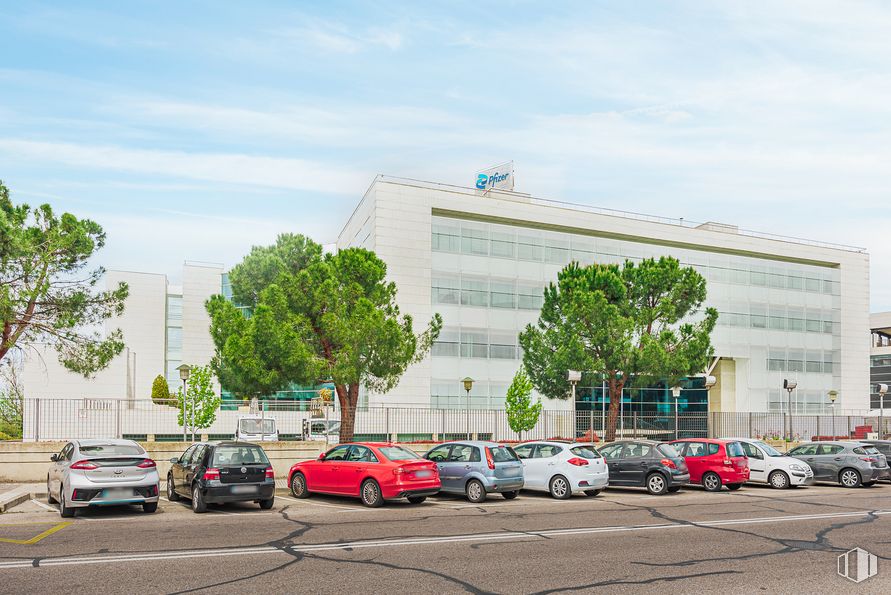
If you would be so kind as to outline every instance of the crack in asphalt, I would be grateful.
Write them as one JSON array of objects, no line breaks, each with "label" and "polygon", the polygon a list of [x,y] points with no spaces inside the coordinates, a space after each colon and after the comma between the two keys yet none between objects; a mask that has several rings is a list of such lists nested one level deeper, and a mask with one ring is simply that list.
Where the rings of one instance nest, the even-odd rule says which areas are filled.
[{"label": "crack in asphalt", "polygon": [[580,585],[550,589],[535,592],[533,595],[547,595],[564,592],[586,590],[601,587],[605,587],[623,585],[633,585],[637,586],[650,585],[661,582],[673,582],[691,579],[721,575],[744,574],[744,571],[730,570],[723,571],[714,571],[683,575],[662,576],[638,580],[616,579]]}]

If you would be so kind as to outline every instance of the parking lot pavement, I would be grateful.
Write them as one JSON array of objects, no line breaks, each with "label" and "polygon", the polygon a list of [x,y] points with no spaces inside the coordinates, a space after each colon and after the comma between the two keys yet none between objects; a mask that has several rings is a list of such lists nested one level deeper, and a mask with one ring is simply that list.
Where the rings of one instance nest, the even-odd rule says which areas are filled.
[{"label": "parking lot pavement", "polygon": [[[851,490],[829,485],[783,491],[748,486],[737,492],[708,493],[695,487],[655,498],[640,490],[611,488],[596,498],[576,497],[559,502],[544,494],[525,492],[513,501],[494,495],[477,506],[455,496],[437,496],[417,506],[397,501],[376,509],[364,508],[354,499],[316,496],[299,500],[280,490],[273,509],[266,511],[251,503],[211,507],[207,515],[192,514],[187,502],[161,502],[157,513],[147,515],[134,506],[88,510],[65,523],[45,500],[29,500],[0,517],[0,572],[6,592],[67,591],[71,584],[85,584],[104,565],[115,568],[104,585],[106,592],[165,591],[241,592],[273,589],[290,592],[332,592],[350,589],[426,592],[531,592],[569,589],[622,591],[764,589],[773,592],[813,591],[815,576],[827,590],[843,590],[853,585],[836,575],[836,556],[858,546],[884,559],[891,559],[891,485]],[[891,589],[891,567],[858,586],[858,593]]]}]

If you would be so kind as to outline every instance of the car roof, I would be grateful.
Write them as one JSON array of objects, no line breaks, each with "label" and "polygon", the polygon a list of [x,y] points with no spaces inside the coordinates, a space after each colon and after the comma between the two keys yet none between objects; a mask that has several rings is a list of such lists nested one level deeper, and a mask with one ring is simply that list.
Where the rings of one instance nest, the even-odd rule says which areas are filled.
[{"label": "car roof", "polygon": [[849,447],[855,447],[860,446],[865,444],[864,442],[857,440],[837,440],[833,441],[812,441],[803,443],[798,446],[820,445],[824,444],[839,445]]},{"label": "car roof", "polygon": [[123,445],[135,445],[142,448],[139,444],[134,441],[126,439],[82,439],[71,441],[80,446],[116,445],[114,446]]},{"label": "car roof", "polygon": [[197,443],[198,444],[205,444],[209,446],[217,447],[222,446],[255,446],[260,447],[260,445],[254,443],[242,441],[237,441],[227,440],[225,441],[215,441],[211,442]]},{"label": "car roof", "polygon": [[735,441],[737,439],[731,438],[681,438],[679,439],[670,441],[671,443],[680,442],[697,442],[714,443],[723,444],[727,442]]},{"label": "car roof", "polygon": [[470,440],[453,440],[451,441],[445,442],[437,446],[449,445],[454,444],[459,444],[475,446],[479,447],[506,446],[511,446],[490,441]]},{"label": "car roof", "polygon": [[615,444],[634,443],[638,443],[651,445],[655,446],[656,445],[665,444],[666,442],[657,441],[644,439],[621,438],[623,439],[618,439],[606,444]]}]

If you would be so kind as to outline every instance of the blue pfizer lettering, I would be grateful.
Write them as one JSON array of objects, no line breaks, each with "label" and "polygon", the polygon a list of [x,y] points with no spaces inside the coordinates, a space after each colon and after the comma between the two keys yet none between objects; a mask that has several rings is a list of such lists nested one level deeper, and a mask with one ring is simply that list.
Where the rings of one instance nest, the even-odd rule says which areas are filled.
[{"label": "blue pfizer lettering", "polygon": [[[504,181],[509,177],[509,173],[500,174],[496,171],[493,175],[489,176],[488,180],[488,184],[493,187],[495,184],[500,183]],[[478,182],[478,188],[479,186],[479,180]]]},{"label": "blue pfizer lettering", "polygon": [[488,181],[489,181],[489,177],[485,174],[479,174],[476,183],[476,187],[479,189],[485,189]]}]

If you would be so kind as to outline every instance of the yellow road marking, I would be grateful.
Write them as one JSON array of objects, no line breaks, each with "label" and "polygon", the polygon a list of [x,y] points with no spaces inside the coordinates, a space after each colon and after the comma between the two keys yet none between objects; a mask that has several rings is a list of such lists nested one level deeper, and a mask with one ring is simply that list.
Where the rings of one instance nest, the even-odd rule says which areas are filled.
[{"label": "yellow road marking", "polygon": [[[16,539],[0,538],[0,542],[5,543],[10,543],[24,545],[32,545],[74,523],[71,522],[60,522],[34,537],[26,540]],[[18,524],[0,524],[0,526],[19,526],[37,524],[47,524],[45,523],[20,523]]]}]

